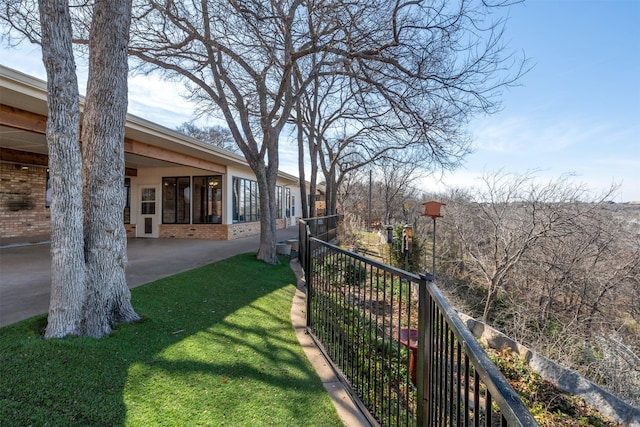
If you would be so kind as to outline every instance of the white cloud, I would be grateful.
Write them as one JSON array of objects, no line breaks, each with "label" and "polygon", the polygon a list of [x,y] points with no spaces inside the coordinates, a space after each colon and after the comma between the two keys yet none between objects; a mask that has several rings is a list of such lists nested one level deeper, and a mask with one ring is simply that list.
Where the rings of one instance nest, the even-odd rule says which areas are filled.
[{"label": "white cloud", "polygon": [[[197,107],[183,96],[185,90],[181,83],[163,80],[161,77],[152,75],[148,76],[137,75],[129,78],[129,112],[133,114],[170,128],[175,128],[183,123],[196,119],[196,112]],[[194,123],[204,126],[221,124],[218,119],[198,118]]]},{"label": "white cloud", "polygon": [[482,172],[471,171],[460,169],[452,172],[444,172],[425,177],[420,180],[421,184],[420,189],[425,192],[430,193],[445,193],[452,189],[460,188],[463,189],[470,189],[478,186],[480,182],[479,180],[482,175]]},{"label": "white cloud", "polygon": [[[536,113],[531,116],[491,117],[473,122],[474,152],[465,159],[465,181],[469,182],[468,175],[480,176],[485,171],[523,172],[529,170],[539,170],[549,177],[557,177],[571,173],[575,174],[578,181],[586,185],[595,192],[603,191],[613,183],[620,184],[619,201],[640,200],[640,125],[636,121],[629,123],[617,118],[605,117],[600,118],[561,116],[545,118]],[[461,180],[452,176],[446,178],[451,183]]]},{"label": "white cloud", "polygon": [[589,123],[588,120],[563,117],[550,120],[542,118],[532,118],[517,116],[501,119],[497,117],[476,123],[473,132],[474,147],[479,151],[498,153],[552,153],[583,145],[592,141],[597,138],[609,137],[611,133],[618,130],[616,127],[593,123]]}]

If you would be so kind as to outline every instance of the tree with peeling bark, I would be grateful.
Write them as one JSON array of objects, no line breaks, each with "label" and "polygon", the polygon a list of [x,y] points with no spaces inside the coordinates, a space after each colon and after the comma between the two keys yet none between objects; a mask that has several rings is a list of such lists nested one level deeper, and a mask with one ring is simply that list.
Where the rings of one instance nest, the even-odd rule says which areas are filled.
[{"label": "tree with peeling bark", "polygon": [[42,29],[42,55],[47,75],[48,117],[46,130],[52,195],[50,207],[51,225],[51,260],[52,286],[48,322],[45,337],[60,337],[78,333],[82,313],[85,278],[84,271],[82,191],[81,169],[82,159],[79,141],[80,121],[79,97],[72,43],[71,20],[67,0],[40,1],[39,9]]},{"label": "tree with peeling bark", "polygon": [[91,22],[88,37],[89,79],[80,135],[79,97],[72,43],[72,23],[83,21],[71,16],[68,1],[40,0],[40,22],[31,15],[36,1],[2,1],[2,20],[33,42],[41,44],[48,81],[49,119],[47,123],[47,139],[50,156],[49,163],[52,180],[51,226],[52,230],[52,290],[46,338],[81,335],[99,338],[109,334],[114,322],[132,322],[139,319],[130,302],[130,294],[125,278],[126,254],[126,236],[122,219],[124,204],[121,190],[124,178],[124,129],[127,107],[127,49],[131,12],[131,0],[97,0],[91,5],[81,4],[73,10]]},{"label": "tree with peeling bark", "polygon": [[87,282],[81,335],[100,337],[110,334],[112,323],[139,321],[130,301],[130,292],[124,275],[127,261],[127,241],[123,221],[124,200],[122,194],[125,167],[124,160],[124,133],[127,109],[128,46],[131,17],[131,0],[98,0],[94,2],[89,41],[89,75],[81,138],[83,149],[83,176],[84,240]]}]

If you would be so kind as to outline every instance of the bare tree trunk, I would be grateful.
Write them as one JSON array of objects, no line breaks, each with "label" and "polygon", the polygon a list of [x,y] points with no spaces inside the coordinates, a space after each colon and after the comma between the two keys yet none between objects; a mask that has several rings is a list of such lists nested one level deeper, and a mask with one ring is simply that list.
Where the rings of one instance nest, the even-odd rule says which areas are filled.
[{"label": "bare tree trunk", "polygon": [[[297,128],[298,156],[298,165],[299,181],[302,212],[301,213],[302,218],[309,218],[309,213],[308,196],[306,188],[305,167],[304,163],[305,155],[305,136],[302,126],[298,125]],[[298,100],[296,107],[296,115],[301,122],[302,108]]]},{"label": "bare tree trunk", "polygon": [[42,33],[42,48],[43,62],[47,72],[48,108],[47,139],[51,185],[51,272],[52,282],[48,322],[45,334],[46,339],[77,334],[81,317],[84,289],[83,228],[81,167],[82,160],[79,142],[79,94],[72,47],[72,32],[68,5],[66,0],[40,0],[39,5]]},{"label": "bare tree trunk", "polygon": [[333,215],[337,214],[337,197],[339,184],[336,179],[335,169],[336,168],[332,166],[330,175],[325,175],[326,183],[326,210],[325,215]]},{"label": "bare tree trunk", "polygon": [[257,181],[260,188],[261,196],[259,201],[261,213],[260,230],[261,228],[260,243],[257,255],[257,259],[270,264],[278,264],[279,260],[276,251],[276,222],[275,217],[270,213],[275,211],[275,201],[273,196],[266,197],[262,196],[263,192],[269,190],[263,186],[261,181]]},{"label": "bare tree trunk", "polygon": [[482,321],[485,323],[488,323],[490,319],[489,319],[493,309],[497,295],[498,291],[498,286],[493,280],[489,284],[486,294],[486,299],[482,317]]},{"label": "bare tree trunk", "polygon": [[274,140],[267,141],[267,138],[278,138],[267,131],[264,144],[271,144],[270,146],[275,148],[269,150],[268,154],[268,167],[262,164],[260,168],[254,168],[258,184],[260,195],[259,206],[260,204],[260,226],[261,230],[260,239],[260,244],[256,259],[272,264],[278,264],[279,260],[276,252],[277,226],[277,222],[275,192],[278,169],[278,157],[277,146]]},{"label": "bare tree trunk", "polygon": [[318,167],[317,163],[318,155],[317,144],[311,141],[312,146],[310,150],[311,165],[310,186],[308,196],[308,217],[312,218],[317,216],[316,202],[317,184]]},{"label": "bare tree trunk", "polygon": [[82,134],[84,162],[83,168],[85,224],[85,252],[87,268],[87,294],[84,307],[83,334],[94,337],[101,337],[110,333],[112,322],[131,322],[139,319],[130,302],[130,293],[125,279],[126,253],[126,234],[123,223],[124,141],[124,130],[127,108],[127,49],[131,12],[131,0],[99,0],[95,2],[89,45],[90,55],[87,100],[84,112]]}]

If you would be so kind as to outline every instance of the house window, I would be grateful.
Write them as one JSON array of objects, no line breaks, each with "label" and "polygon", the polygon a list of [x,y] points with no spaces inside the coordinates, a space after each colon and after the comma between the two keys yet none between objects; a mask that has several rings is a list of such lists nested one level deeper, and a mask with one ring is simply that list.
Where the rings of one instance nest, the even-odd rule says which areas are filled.
[{"label": "house window", "polygon": [[235,177],[233,177],[232,185],[233,191],[233,222],[253,222],[259,220],[259,194],[258,185],[256,181]]},{"label": "house window", "polygon": [[279,219],[283,218],[283,187],[279,186],[276,186],[276,213],[277,211],[276,217]]},{"label": "house window", "polygon": [[215,176],[205,176],[193,177],[193,224],[220,224],[222,221],[222,175]]},{"label": "house window", "polygon": [[45,203],[45,207],[50,209],[52,191],[51,186],[50,170],[47,167],[46,172],[46,182]]},{"label": "house window", "polygon": [[123,195],[125,202],[123,219],[125,224],[130,224],[130,209],[131,195],[130,191],[131,183],[131,178],[125,178],[124,181]]},{"label": "house window", "polygon": [[164,177],[163,180],[162,221],[165,224],[190,224],[190,177]]},{"label": "house window", "polygon": [[286,218],[293,216],[294,216],[294,212],[292,210],[292,199],[291,192],[290,188],[286,188],[285,191],[286,214]]},{"label": "house window", "polygon": [[155,215],[156,211],[156,188],[142,188],[140,211],[142,215]]}]

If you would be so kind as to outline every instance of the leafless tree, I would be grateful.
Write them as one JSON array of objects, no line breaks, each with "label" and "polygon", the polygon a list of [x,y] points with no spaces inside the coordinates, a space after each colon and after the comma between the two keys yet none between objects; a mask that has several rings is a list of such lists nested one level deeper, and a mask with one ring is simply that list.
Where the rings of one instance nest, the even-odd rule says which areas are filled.
[{"label": "leafless tree", "polygon": [[469,117],[478,112],[491,113],[498,107],[499,89],[512,83],[523,73],[525,64],[507,53],[502,44],[503,20],[490,21],[492,8],[505,3],[473,2],[355,1],[325,17],[326,22],[335,22],[340,30],[317,63],[325,64],[314,77],[308,91],[314,94],[306,104],[307,120],[296,123],[306,128],[310,153],[318,153],[326,187],[328,213],[335,213],[337,191],[345,176],[379,159],[398,159],[400,152],[413,151],[422,159],[419,166],[427,169],[454,168],[468,152],[469,146],[463,127]]},{"label": "leafless tree", "polygon": [[279,163],[278,142],[282,130],[290,116],[294,103],[292,76],[293,63],[308,47],[309,39],[306,26],[301,25],[302,1],[269,2],[259,1],[159,1],[143,2],[137,10],[130,53],[140,60],[138,69],[147,72],[159,70],[173,77],[184,79],[189,86],[192,99],[207,110],[224,118],[234,139],[256,176],[260,195],[261,238],[257,258],[270,263],[279,262],[275,251],[276,213],[275,189]]},{"label": "leafless tree", "polygon": [[371,224],[378,224],[405,223],[415,224],[420,214],[420,196],[422,192],[418,187],[418,182],[423,176],[423,172],[415,162],[400,157],[396,159],[382,159],[369,165],[369,168],[360,168],[351,173],[346,175],[340,186],[337,199],[340,212],[348,212],[358,216],[360,221],[368,224],[371,215]]},{"label": "leafless tree", "polygon": [[[415,207],[419,204],[413,202],[420,192],[416,185],[420,179],[424,177],[425,172],[420,165],[420,159],[411,157],[411,152],[399,153],[397,159],[389,159],[385,158],[376,162],[375,167],[376,175],[380,181],[379,186],[375,192],[376,198],[381,205],[380,210],[381,214],[378,218],[386,224],[390,223],[392,218],[399,218],[410,224],[415,221],[415,212],[410,211],[409,207]],[[398,214],[401,210],[402,215]]]},{"label": "leafless tree", "polygon": [[585,188],[572,184],[566,177],[544,184],[537,184],[534,180],[534,174],[514,175],[496,173],[482,177],[484,187],[470,193],[470,199],[466,202],[459,198],[457,203],[448,202],[447,207],[448,216],[442,221],[454,230],[458,242],[462,248],[465,266],[475,279],[485,287],[486,295],[482,318],[485,322],[490,319],[496,300],[501,293],[509,292],[510,277],[526,255],[542,248],[542,242],[551,239],[558,239],[570,232],[576,221],[592,216],[598,205],[611,194],[607,194],[595,200],[590,200]]},{"label": "leafless tree", "polygon": [[[295,99],[295,108],[292,113],[291,121],[296,124],[296,136],[298,148],[298,161],[299,179],[301,195],[302,215],[305,218],[316,216],[314,198],[317,191],[318,162],[319,146],[318,140],[322,134],[322,129],[318,127],[318,120],[321,113],[322,98],[329,93],[321,94],[320,77],[316,74],[308,84],[300,68],[305,67],[316,68],[317,54],[312,54],[309,59],[312,64],[297,64],[294,68],[294,86],[298,95]],[[308,152],[308,158],[310,165],[309,191],[307,195],[305,165],[306,161],[305,152]],[[322,86],[326,89],[330,84]]]},{"label": "leafless tree", "polygon": [[186,122],[176,128],[176,130],[201,141],[226,150],[234,152],[238,152],[238,147],[233,139],[233,137],[228,129],[221,126],[217,126],[199,127],[190,122]]},{"label": "leafless tree", "polygon": [[[273,240],[269,206],[274,184],[266,181],[277,166],[277,141],[283,127],[295,110],[298,121],[305,115],[313,118],[299,135],[308,137],[311,157],[324,148],[319,159],[323,168],[329,199],[329,212],[334,211],[339,173],[350,173],[355,167],[414,144],[421,146],[429,159],[442,166],[453,166],[466,152],[469,144],[460,128],[470,114],[495,110],[499,89],[515,81],[522,72],[521,63],[513,60],[500,43],[503,21],[490,22],[488,2],[463,2],[453,5],[443,1],[436,4],[408,1],[393,2],[360,0],[346,4],[324,1],[267,2],[254,0],[237,2],[207,1],[151,2],[139,12],[132,52],[145,63],[143,70],[162,69],[172,76],[181,76],[190,82],[193,98],[225,118],[236,141],[261,183],[263,250],[272,249],[266,240]],[[357,121],[328,126],[317,118],[322,113],[327,120],[326,108],[313,108],[328,93],[338,93],[328,85],[338,84],[341,100],[348,99]],[[320,125],[327,129],[348,129],[346,133],[318,133]],[[345,112],[344,105],[334,99],[331,108]],[[294,109],[303,94],[309,95],[301,109]],[[262,249],[259,257],[266,258]]]},{"label": "leafless tree", "polygon": [[83,146],[83,191],[85,258],[87,269],[87,283],[81,334],[96,337],[101,337],[110,334],[113,322],[132,322],[139,319],[130,302],[130,293],[125,276],[127,260],[127,240],[122,217],[124,206],[122,191],[125,172],[124,151],[124,137],[128,100],[128,56],[127,51],[132,5],[131,0],[96,0],[93,5],[89,41],[89,72],[81,138]]},{"label": "leafless tree", "polygon": [[[519,342],[556,361],[587,376],[635,406],[640,400],[640,292],[640,205],[607,203],[615,191],[615,186],[602,194],[594,194],[567,176],[544,183],[535,172],[519,175],[498,172],[483,177],[481,188],[452,190],[449,194],[427,195],[402,194],[402,199],[409,202],[409,222],[413,221],[415,238],[429,239],[429,223],[421,219],[415,209],[424,200],[435,199],[445,202],[444,217],[438,220],[438,241],[437,256],[440,270],[438,285],[451,299],[457,308],[475,317],[486,315],[491,324]],[[366,203],[367,173],[360,173],[357,179],[348,178],[348,194],[340,194],[344,198],[343,213],[351,218],[361,216]],[[382,217],[382,211],[374,204],[374,217]],[[382,193],[374,182],[376,198]]]},{"label": "leafless tree", "polygon": [[457,306],[472,315],[482,316],[508,336],[567,367],[578,371],[634,405],[640,400],[640,337],[638,325],[638,289],[640,285],[640,229],[637,223],[639,206],[607,203],[615,191],[615,186],[602,194],[593,194],[566,176],[547,183],[541,182],[535,174],[517,175],[495,173],[484,177],[482,189],[456,190],[442,199],[446,204],[445,216],[438,223],[438,256],[443,274],[439,283],[456,302]]},{"label": "leafless tree", "polygon": [[[616,394],[632,403],[640,401],[640,338],[634,288],[640,287],[640,237],[632,225],[633,210],[623,205],[598,203],[594,204],[578,204],[579,209],[588,210],[590,214],[574,218],[561,235],[556,235],[541,241],[539,247],[529,253],[515,269],[510,279],[512,283],[507,303],[497,321],[503,331],[559,362],[586,375]],[[631,215],[623,214],[628,208]]]}]

